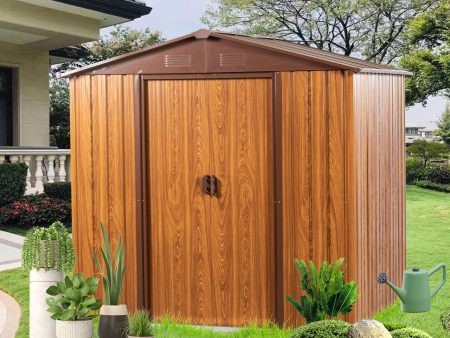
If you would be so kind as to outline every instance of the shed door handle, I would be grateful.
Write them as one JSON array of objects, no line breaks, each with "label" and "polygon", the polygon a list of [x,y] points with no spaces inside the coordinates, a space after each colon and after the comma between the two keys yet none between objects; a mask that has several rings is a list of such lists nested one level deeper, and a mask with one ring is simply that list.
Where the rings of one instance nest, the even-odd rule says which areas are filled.
[{"label": "shed door handle", "polygon": [[211,196],[218,196],[219,194],[219,181],[216,176],[210,175],[204,175],[202,178],[201,183],[201,187],[202,193],[207,194]]}]

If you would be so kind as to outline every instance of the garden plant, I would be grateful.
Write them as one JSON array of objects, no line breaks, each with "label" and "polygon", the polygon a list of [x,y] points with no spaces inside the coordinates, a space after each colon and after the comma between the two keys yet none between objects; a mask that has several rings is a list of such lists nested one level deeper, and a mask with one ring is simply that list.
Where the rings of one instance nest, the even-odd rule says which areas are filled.
[{"label": "garden plant", "polygon": [[139,310],[129,315],[129,337],[153,337],[155,329],[154,330],[154,325],[148,312],[143,310]]},{"label": "garden plant", "polygon": [[323,320],[327,318],[332,319],[340,315],[346,314],[350,312],[357,298],[357,285],[354,281],[346,282],[344,276],[344,260],[340,259],[331,264],[324,262],[318,271],[311,260],[309,264],[309,270],[306,263],[302,260],[295,259],[295,264],[300,275],[301,281],[300,287],[305,294],[300,296],[300,300],[296,301],[293,297],[287,295],[287,299],[308,323]]}]

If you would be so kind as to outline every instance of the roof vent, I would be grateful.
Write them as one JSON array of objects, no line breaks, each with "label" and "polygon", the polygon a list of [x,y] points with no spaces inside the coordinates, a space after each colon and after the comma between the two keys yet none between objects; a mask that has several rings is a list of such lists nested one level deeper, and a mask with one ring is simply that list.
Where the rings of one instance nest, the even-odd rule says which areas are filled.
[{"label": "roof vent", "polygon": [[190,67],[192,64],[192,55],[174,55],[166,54],[165,57],[165,66],[166,68],[177,67]]},{"label": "roof vent", "polygon": [[220,55],[219,53],[219,62],[221,67],[226,66],[242,66],[246,65],[246,54],[225,54],[221,53]]}]

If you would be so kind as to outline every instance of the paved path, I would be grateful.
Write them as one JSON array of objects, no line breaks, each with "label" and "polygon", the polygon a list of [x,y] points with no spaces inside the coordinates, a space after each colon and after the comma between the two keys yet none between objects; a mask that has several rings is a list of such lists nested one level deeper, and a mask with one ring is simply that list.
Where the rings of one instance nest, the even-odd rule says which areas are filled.
[{"label": "paved path", "polygon": [[[0,271],[2,271],[17,268],[21,266],[21,249],[24,241],[24,237],[12,234],[4,231],[0,231]],[[0,292],[0,338],[12,338],[14,337],[19,325],[20,313],[20,307],[12,297],[1,291]]]}]

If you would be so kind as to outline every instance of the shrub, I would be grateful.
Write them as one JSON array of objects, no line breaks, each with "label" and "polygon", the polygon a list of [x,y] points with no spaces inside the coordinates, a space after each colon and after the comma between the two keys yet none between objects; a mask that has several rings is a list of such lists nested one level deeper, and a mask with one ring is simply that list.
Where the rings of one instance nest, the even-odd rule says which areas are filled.
[{"label": "shrub", "polygon": [[443,326],[446,330],[450,331],[450,312],[446,313],[441,316],[441,321]]},{"label": "shrub", "polygon": [[153,324],[150,316],[147,311],[141,310],[142,311],[137,311],[129,315],[129,331],[131,336],[140,337],[147,337],[153,335]]},{"label": "shrub", "polygon": [[48,183],[44,185],[44,191],[47,196],[53,198],[55,198],[70,202],[71,200],[71,182],[57,182],[53,183]]},{"label": "shrub", "polygon": [[41,195],[37,195],[35,196],[27,196],[10,204],[0,207],[0,224],[5,225],[16,225],[21,227],[30,228],[34,226],[41,226],[50,224],[55,221],[59,221],[63,222],[70,219],[71,215],[71,204],[62,200],[51,198]]},{"label": "shrub", "polygon": [[300,295],[300,301],[298,302],[291,296],[285,297],[305,319],[309,323],[327,318],[332,319],[337,316],[342,314],[346,314],[350,312],[357,298],[357,286],[355,282],[345,282],[344,273],[344,263],[342,258],[332,264],[324,262],[317,273],[315,265],[311,260],[309,264],[309,269],[304,261],[295,260],[295,264],[300,275],[301,281],[300,287],[307,295]]},{"label": "shrub", "polygon": [[429,334],[423,331],[413,328],[408,327],[406,328],[398,329],[391,332],[392,337],[395,338],[433,338]]},{"label": "shrub", "polygon": [[[56,222],[47,228],[34,228],[27,233],[24,243],[22,253],[22,264],[23,268],[29,270],[42,268],[42,262],[45,266],[45,270],[49,270],[50,267],[59,270],[63,270],[67,273],[71,273],[73,269],[75,261],[75,255],[73,243],[64,225],[60,222]],[[52,257],[53,250],[58,250],[58,253]],[[41,259],[41,253],[44,257],[44,263]],[[53,241],[56,241],[56,245],[53,247]],[[42,246],[42,240],[44,243]]]},{"label": "shrub", "polygon": [[428,171],[427,176],[427,180],[433,182],[433,183],[444,184],[450,184],[450,166],[448,165],[443,165],[439,166],[434,166],[429,168]]},{"label": "shrub", "polygon": [[329,338],[333,337],[338,338],[347,338],[350,324],[340,320],[322,320],[324,321],[319,321],[308,324],[299,328],[292,333],[291,338]]},{"label": "shrub", "polygon": [[417,184],[416,185],[420,187],[433,190],[450,193],[450,184],[441,184],[435,183],[428,181],[419,181],[415,183]]},{"label": "shrub", "polygon": [[0,165],[0,206],[8,204],[23,197],[25,193],[26,186],[27,166],[22,163],[5,163]]},{"label": "shrub", "polygon": [[410,159],[406,160],[406,183],[409,184],[413,184],[417,181],[425,180],[427,177],[427,171],[426,169],[420,161],[416,159]]},{"label": "shrub", "polygon": [[395,330],[402,329],[407,327],[407,325],[399,323],[382,323],[389,332],[390,330],[390,332]]},{"label": "shrub", "polygon": [[[94,317],[93,311],[97,310],[102,306],[102,301],[94,297],[98,287],[98,278],[90,277],[85,281],[82,274],[80,273],[70,278],[68,275],[63,282],[59,282],[55,285],[48,288],[46,292],[52,297],[47,298],[46,302],[49,307],[47,311],[52,313],[51,319],[58,320],[67,321],[71,320],[90,319]],[[59,297],[55,299],[56,295]]]}]

